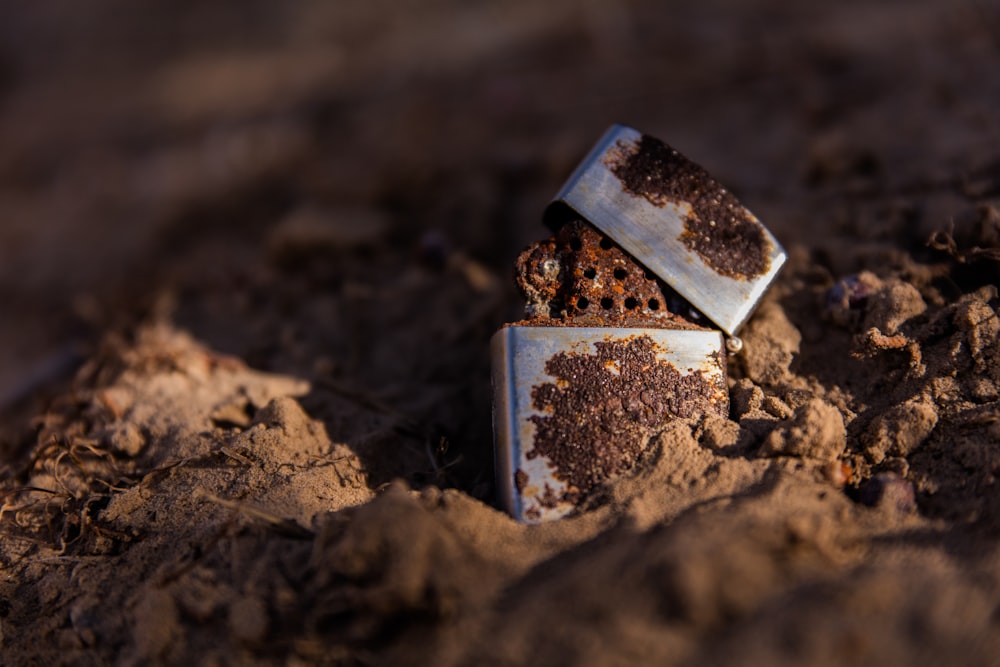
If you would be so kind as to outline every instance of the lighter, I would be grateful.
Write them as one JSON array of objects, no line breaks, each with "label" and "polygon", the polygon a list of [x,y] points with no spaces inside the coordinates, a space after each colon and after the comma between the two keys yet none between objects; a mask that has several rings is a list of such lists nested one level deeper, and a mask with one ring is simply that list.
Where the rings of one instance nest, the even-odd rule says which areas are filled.
[{"label": "lighter", "polygon": [[530,247],[517,259],[517,284],[527,300],[527,319],[504,326],[492,339],[496,480],[501,505],[518,520],[533,523],[556,519],[596,503],[604,484],[632,468],[648,444],[670,421],[711,413],[726,416],[729,410],[724,334],[708,325],[713,323],[732,337],[744,323],[786,259],[780,245],[750,212],[703,170],[660,141],[616,125],[605,134],[562,189],[545,216],[555,235]]}]

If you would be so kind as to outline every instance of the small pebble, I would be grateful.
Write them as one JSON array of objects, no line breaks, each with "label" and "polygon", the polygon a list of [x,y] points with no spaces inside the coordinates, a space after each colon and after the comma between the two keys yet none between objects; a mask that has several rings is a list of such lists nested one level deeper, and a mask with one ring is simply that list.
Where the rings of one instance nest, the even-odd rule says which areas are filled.
[{"label": "small pebble", "polygon": [[869,287],[856,275],[851,275],[841,279],[832,287],[827,291],[827,307],[831,309],[839,305],[847,306],[851,308],[858,307],[864,304],[870,293]]},{"label": "small pebble", "polygon": [[870,298],[882,285],[881,281],[873,274],[865,270],[857,274],[853,274],[843,277],[827,290],[825,301],[825,311],[826,317],[841,326],[851,328],[858,325],[865,312],[869,306]]},{"label": "small pebble", "polygon": [[858,500],[866,506],[893,509],[901,513],[909,513],[915,511],[917,507],[914,488],[911,482],[894,473],[880,473],[862,483],[858,491]]}]

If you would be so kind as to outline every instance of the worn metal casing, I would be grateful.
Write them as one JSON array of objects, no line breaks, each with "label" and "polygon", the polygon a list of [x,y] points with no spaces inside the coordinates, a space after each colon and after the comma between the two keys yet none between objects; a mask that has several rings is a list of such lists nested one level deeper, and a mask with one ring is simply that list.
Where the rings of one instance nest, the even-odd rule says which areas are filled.
[{"label": "worn metal casing", "polygon": [[509,325],[497,332],[492,340],[495,452],[498,494],[504,508],[520,521],[534,523],[561,518],[589,500],[603,484],[631,468],[653,437],[674,419],[714,413],[725,417],[729,409],[722,335],[719,331],[633,328]]},{"label": "worn metal casing", "polygon": [[565,184],[553,202],[567,206],[610,237],[728,334],[734,335],[745,322],[786,260],[785,252],[772,235],[737,199],[702,169],[662,142],[628,127],[612,125]]}]

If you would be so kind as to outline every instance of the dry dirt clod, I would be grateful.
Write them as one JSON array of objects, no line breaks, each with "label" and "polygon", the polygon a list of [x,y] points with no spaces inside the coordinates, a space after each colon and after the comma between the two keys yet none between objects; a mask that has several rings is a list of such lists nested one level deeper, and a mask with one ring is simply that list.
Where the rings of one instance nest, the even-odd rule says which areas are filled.
[{"label": "dry dirt clod", "polygon": [[732,409],[734,415],[737,420],[741,419],[745,416],[763,411],[763,406],[765,399],[764,391],[749,378],[740,378],[730,390]]},{"label": "dry dirt clod", "polygon": [[766,301],[759,308],[753,319],[749,322],[742,336],[745,342],[745,350],[739,359],[748,378],[754,382],[765,386],[776,384],[788,376],[790,367],[799,351],[801,342],[801,334],[795,326],[788,318],[783,309],[774,302]]},{"label": "dry dirt clod", "polygon": [[846,446],[846,432],[842,416],[838,409],[819,399],[813,399],[797,410],[792,419],[777,426],[766,438],[762,447],[762,453],[771,456],[780,455],[797,456],[829,461],[834,461],[842,454]]},{"label": "dry dirt clod", "polygon": [[872,463],[879,463],[889,456],[907,456],[917,449],[931,434],[938,422],[938,411],[933,401],[924,397],[917,397],[892,408],[875,418],[864,434],[862,440],[865,445],[865,454]]},{"label": "dry dirt clod", "polygon": [[862,328],[867,329],[876,328],[890,337],[900,332],[900,327],[909,320],[925,312],[927,307],[920,293],[912,284],[897,280],[889,280],[882,288],[870,293],[867,298],[867,306]]}]

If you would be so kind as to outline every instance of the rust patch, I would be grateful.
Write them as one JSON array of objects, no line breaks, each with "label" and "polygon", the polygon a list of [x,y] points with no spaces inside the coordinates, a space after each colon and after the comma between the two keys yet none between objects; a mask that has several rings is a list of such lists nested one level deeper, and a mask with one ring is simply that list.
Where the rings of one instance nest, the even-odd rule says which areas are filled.
[{"label": "rust patch", "polygon": [[557,508],[561,501],[560,496],[555,491],[550,484],[546,483],[544,486],[544,491],[536,500],[540,507],[551,510]]},{"label": "rust patch", "polygon": [[750,279],[764,274],[769,269],[772,246],[760,224],[737,199],[703,169],[657,139],[644,134],[638,143],[630,145],[620,143],[605,160],[605,164],[620,180],[624,189],[634,195],[643,197],[657,207],[688,204],[691,212],[684,218],[685,230],[678,239],[695,252],[717,273],[735,279]]},{"label": "rust patch", "polygon": [[592,326],[625,326],[690,329],[699,327],[700,317],[687,302],[616,244],[590,225],[580,220],[565,224],[553,237],[533,244],[519,256],[516,269],[516,282],[528,302],[528,312],[533,324]]},{"label": "rust patch", "polygon": [[523,494],[524,489],[527,485],[529,479],[527,473],[520,469],[518,469],[514,476],[514,480],[516,489],[519,494]]},{"label": "rust patch", "polygon": [[560,294],[561,277],[563,273],[563,266],[557,247],[555,237],[535,242],[521,253],[516,262],[515,279],[519,289],[528,302],[529,310],[541,311],[532,313],[547,316],[560,308],[563,299]]},{"label": "rust patch", "polygon": [[558,381],[534,386],[531,394],[534,409],[545,414],[530,417],[536,428],[533,448],[525,455],[530,459],[544,455],[555,468],[554,476],[567,483],[566,489],[558,500],[578,504],[606,481],[632,468],[651,437],[672,420],[710,412],[725,416],[728,407],[714,400],[721,388],[699,370],[684,376],[671,364],[656,358],[657,344],[648,336],[638,336],[626,340],[595,343],[596,354],[558,353],[545,364],[545,371]]}]

